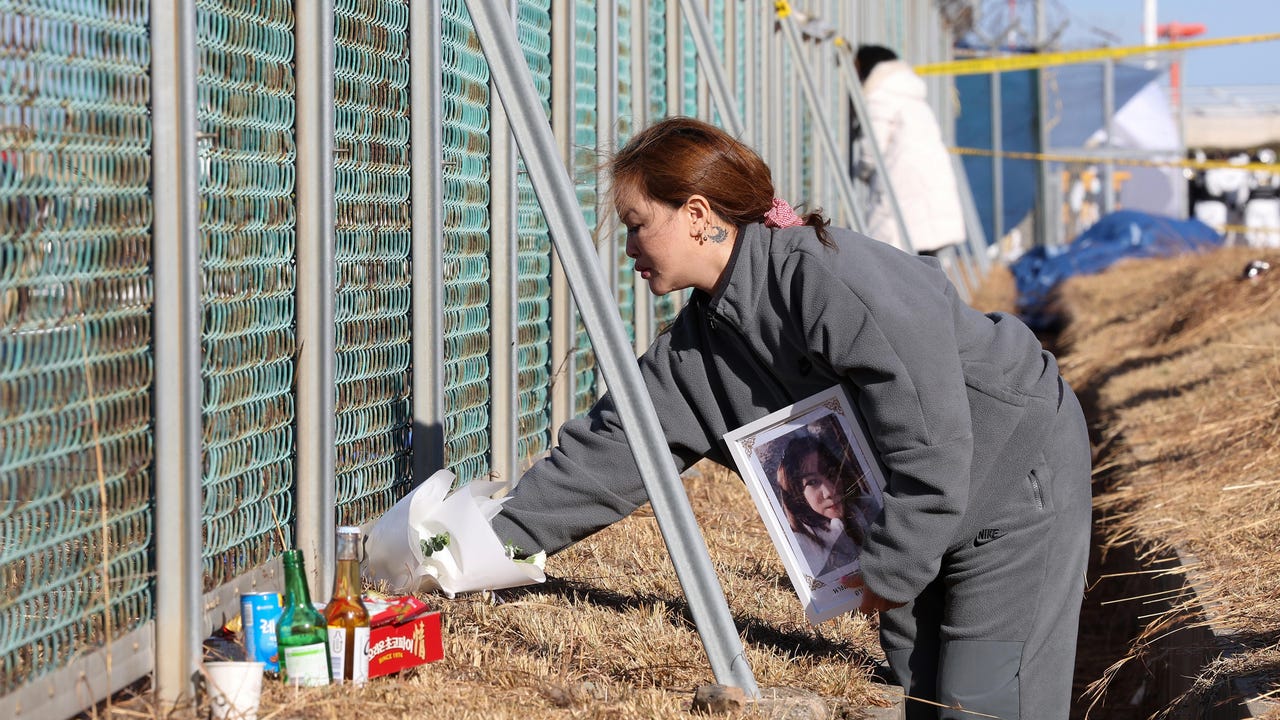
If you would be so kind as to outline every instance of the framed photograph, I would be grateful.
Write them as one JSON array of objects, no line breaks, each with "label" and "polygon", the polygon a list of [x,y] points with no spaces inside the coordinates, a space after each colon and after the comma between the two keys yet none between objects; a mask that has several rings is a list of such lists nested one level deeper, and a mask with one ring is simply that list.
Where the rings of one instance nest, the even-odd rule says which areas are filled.
[{"label": "framed photograph", "polygon": [[840,386],[835,386],[724,435],[725,440],[788,573],[809,622],[815,625],[859,607],[862,591],[846,587],[840,580],[859,571],[861,548],[868,528],[883,508],[884,473],[846,391]]}]

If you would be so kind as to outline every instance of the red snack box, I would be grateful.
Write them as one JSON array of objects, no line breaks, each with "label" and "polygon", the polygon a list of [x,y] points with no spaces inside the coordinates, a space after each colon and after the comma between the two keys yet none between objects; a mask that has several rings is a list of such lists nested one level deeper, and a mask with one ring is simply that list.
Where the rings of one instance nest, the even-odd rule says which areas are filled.
[{"label": "red snack box", "polygon": [[401,670],[441,659],[443,655],[440,612],[436,611],[416,614],[408,620],[380,624],[371,628],[369,640],[369,677],[373,678],[397,672]]},{"label": "red snack box", "polygon": [[364,602],[370,614],[371,627],[376,627],[387,624],[401,623],[429,609],[425,602],[413,596],[401,596],[389,597],[381,596],[373,597],[365,596]]}]

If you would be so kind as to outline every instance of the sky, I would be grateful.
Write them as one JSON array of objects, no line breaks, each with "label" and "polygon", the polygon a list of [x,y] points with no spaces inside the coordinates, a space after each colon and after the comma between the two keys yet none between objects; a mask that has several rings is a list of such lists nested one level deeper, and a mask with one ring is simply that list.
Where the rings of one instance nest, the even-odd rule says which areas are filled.
[{"label": "sky", "polygon": [[[1280,85],[1280,39],[1269,42],[1190,50],[1185,53],[1183,65],[1183,83],[1187,86],[1260,85]],[[1157,22],[1202,23],[1207,32],[1193,39],[1222,38],[1280,32],[1280,2],[1272,0],[1157,0]],[[1072,48],[1142,43],[1143,0],[1060,0],[1051,3],[1050,19],[1067,19],[1070,23],[1062,38],[1063,46]],[[1121,38],[1121,44],[1089,29],[1091,25]]]}]

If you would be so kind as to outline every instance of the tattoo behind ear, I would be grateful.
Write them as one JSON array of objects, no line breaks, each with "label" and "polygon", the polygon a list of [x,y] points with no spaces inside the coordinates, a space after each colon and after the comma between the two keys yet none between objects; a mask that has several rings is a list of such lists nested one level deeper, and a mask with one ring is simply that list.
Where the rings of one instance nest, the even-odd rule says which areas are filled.
[{"label": "tattoo behind ear", "polygon": [[703,235],[706,239],[714,243],[722,243],[727,240],[728,234],[724,228],[720,227],[712,227]]}]

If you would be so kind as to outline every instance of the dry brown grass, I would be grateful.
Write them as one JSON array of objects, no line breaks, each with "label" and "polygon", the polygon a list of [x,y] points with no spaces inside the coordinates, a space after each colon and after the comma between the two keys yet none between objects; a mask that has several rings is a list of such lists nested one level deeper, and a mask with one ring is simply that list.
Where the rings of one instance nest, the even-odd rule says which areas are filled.
[{"label": "dry brown grass", "polygon": [[985,312],[1000,311],[1010,313],[1016,313],[1017,289],[1013,275],[1008,268],[1002,265],[993,265],[983,279],[982,283],[975,289],[969,302],[975,308]]},{"label": "dry brown grass", "polygon": [[[1057,298],[1067,321],[1060,340],[1059,357],[1063,372],[1093,409],[1094,431],[1100,445],[1095,470],[1095,507],[1102,516],[1103,551],[1133,543],[1149,568],[1169,567],[1170,558],[1181,556],[1189,587],[1163,597],[1134,598],[1146,625],[1125,659],[1093,688],[1100,693],[1124,663],[1168,663],[1169,636],[1208,626],[1231,637],[1222,659],[1202,665],[1195,691],[1166,710],[1184,710],[1200,701],[1195,695],[1213,690],[1241,700],[1228,681],[1246,676],[1262,676],[1256,695],[1280,695],[1280,557],[1280,383],[1280,252],[1228,248],[1205,255],[1123,262],[1102,274],[1071,279],[1062,286]],[[1242,279],[1242,268],[1258,257],[1278,268],[1255,279]]]},{"label": "dry brown grass", "polygon": [[[1230,652],[1200,666],[1197,691],[1208,691],[1238,677],[1261,676],[1255,695],[1280,695],[1280,477],[1280,322],[1280,253],[1227,249],[1209,255],[1125,262],[1100,275],[1075,278],[1064,285],[1059,300],[1067,321],[1057,349],[1064,373],[1091,408],[1098,452],[1095,503],[1101,512],[1104,551],[1135,545],[1153,580],[1170,568],[1170,555],[1180,554],[1196,591],[1128,598],[1115,612],[1132,609],[1147,626],[1118,667],[1167,663],[1162,637],[1190,632],[1206,623],[1232,634]],[[651,513],[643,511],[549,560],[546,585],[450,600],[430,598],[445,613],[445,660],[374,682],[360,692],[336,687],[299,691],[268,684],[260,718],[511,718],[689,718],[693,689],[714,681]],[[879,655],[873,622],[851,614],[814,629],[807,624],[748,495],[733,472],[706,463],[685,483],[757,680],[762,687],[797,687],[830,699],[833,717],[854,716],[855,708],[878,701],[868,671]],[[972,300],[980,310],[1013,310],[1012,276],[995,267]],[[113,717],[152,717],[145,697],[114,706]],[[1260,256],[1278,269],[1253,281],[1239,279],[1244,264]],[[1190,695],[1166,710],[1185,710],[1197,701]],[[1094,683],[1095,693],[1105,693],[1109,675]]]},{"label": "dry brown grass", "polygon": [[[302,718],[352,720],[426,717],[497,720],[530,720],[536,718],[688,718],[695,687],[715,681],[651,511],[647,505],[631,517],[549,559],[547,584],[457,598],[427,597],[444,614],[444,660],[373,681],[361,691],[338,687],[298,690],[267,682],[259,720]],[[873,621],[852,614],[814,628],[809,625],[744,485],[734,472],[706,462],[686,479],[686,487],[757,681],[762,688],[788,687],[806,690],[828,699],[832,717],[857,717],[856,708],[886,702],[869,679],[869,669],[880,656]],[[113,707],[112,717],[152,716],[146,696]]]}]

